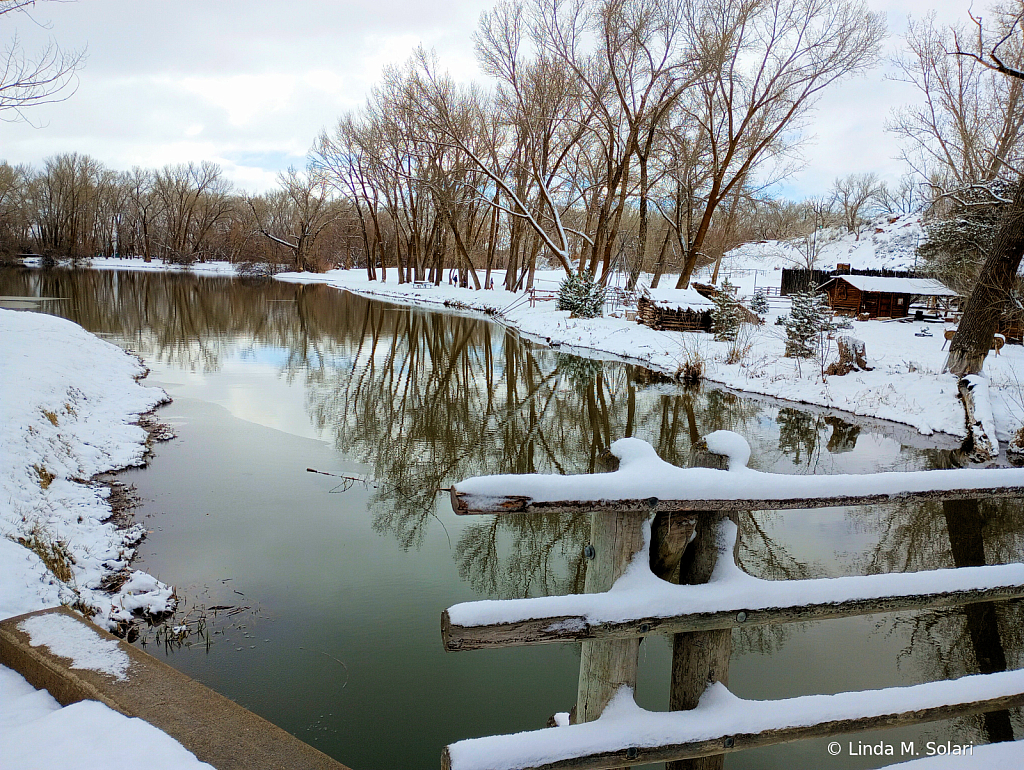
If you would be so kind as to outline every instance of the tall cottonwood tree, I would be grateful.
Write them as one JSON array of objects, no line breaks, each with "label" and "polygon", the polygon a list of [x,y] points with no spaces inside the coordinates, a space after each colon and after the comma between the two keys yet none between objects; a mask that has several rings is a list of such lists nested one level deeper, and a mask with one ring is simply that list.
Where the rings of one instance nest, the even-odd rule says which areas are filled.
[{"label": "tall cottonwood tree", "polygon": [[[981,372],[999,321],[1008,306],[1024,252],[1024,178],[1019,169],[1013,169],[1016,178],[1008,195],[1004,197],[1004,205],[987,258],[982,266],[977,282],[966,303],[961,321],[951,344],[945,368],[960,376]],[[976,26],[976,43],[973,47],[966,45],[961,34],[953,34],[951,47],[947,55],[972,62],[1018,83],[1024,83],[1024,68],[1009,56],[1024,44],[1021,28],[1024,11],[997,13],[998,26],[995,33],[987,38],[980,19],[971,17]],[[1002,165],[1006,158],[997,158]]]},{"label": "tall cottonwood tree", "polygon": [[685,247],[684,264],[676,288],[687,287],[719,206],[747,181],[793,150],[793,134],[799,128],[823,90],[840,79],[874,66],[885,31],[884,20],[859,0],[729,0],[710,9],[695,43],[705,46],[702,58],[719,57],[709,76],[700,80],[684,99],[680,120],[698,126],[707,149],[708,171],[706,185],[696,202],[695,227]]}]

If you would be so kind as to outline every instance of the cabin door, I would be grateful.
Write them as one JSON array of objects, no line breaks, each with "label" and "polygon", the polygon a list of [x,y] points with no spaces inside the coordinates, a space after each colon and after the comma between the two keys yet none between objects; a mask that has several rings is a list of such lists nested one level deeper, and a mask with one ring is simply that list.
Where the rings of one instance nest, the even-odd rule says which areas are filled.
[{"label": "cabin door", "polygon": [[892,306],[893,298],[891,294],[880,294],[878,297],[878,306],[877,315],[880,317],[892,317]]}]

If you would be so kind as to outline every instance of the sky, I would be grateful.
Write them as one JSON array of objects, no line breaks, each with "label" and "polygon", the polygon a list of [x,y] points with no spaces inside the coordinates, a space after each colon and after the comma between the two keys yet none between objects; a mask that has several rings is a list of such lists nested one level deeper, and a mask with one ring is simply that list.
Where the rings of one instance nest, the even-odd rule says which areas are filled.
[{"label": "sky", "polygon": [[[51,38],[65,48],[87,50],[86,64],[79,74],[77,91],[66,101],[32,108],[28,122],[0,122],[0,160],[40,166],[46,157],[65,152],[87,153],[115,170],[208,160],[220,163],[237,187],[258,192],[273,187],[279,171],[304,165],[306,153],[320,131],[331,128],[343,113],[363,103],[387,64],[404,62],[417,44],[436,50],[444,67],[460,80],[483,80],[476,67],[471,37],[481,13],[493,0],[447,0],[443,3],[387,0],[293,0],[287,3],[246,0],[155,2],[151,0],[81,0],[77,2],[40,2],[29,19],[22,14],[0,15],[0,42],[6,46],[16,32],[28,52],[42,48]],[[803,169],[786,181],[781,192],[792,199],[824,193],[837,176],[871,171],[893,182],[904,172],[895,138],[883,129],[891,108],[919,99],[913,88],[887,78],[885,65],[859,78],[847,80],[825,93],[808,125]],[[964,0],[867,0],[871,10],[886,13],[890,32],[887,50],[898,48],[908,13],[918,18],[934,8],[941,23],[966,20]]]}]

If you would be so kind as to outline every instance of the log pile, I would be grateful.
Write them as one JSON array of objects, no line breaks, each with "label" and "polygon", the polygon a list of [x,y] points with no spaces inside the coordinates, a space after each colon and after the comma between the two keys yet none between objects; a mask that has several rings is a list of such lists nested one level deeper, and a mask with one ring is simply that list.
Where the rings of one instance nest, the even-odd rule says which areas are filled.
[{"label": "log pile", "polygon": [[671,308],[657,304],[648,298],[641,296],[637,302],[637,322],[656,330],[689,331],[711,331],[712,322],[710,310],[698,311],[691,309]]}]

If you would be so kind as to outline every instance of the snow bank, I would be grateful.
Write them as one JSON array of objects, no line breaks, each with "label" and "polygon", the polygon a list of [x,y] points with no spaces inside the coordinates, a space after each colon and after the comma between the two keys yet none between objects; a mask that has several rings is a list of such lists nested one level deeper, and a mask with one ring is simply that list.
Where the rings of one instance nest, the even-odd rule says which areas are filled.
[{"label": "snow bank", "polygon": [[[146,534],[140,525],[119,530],[110,520],[109,487],[89,481],[95,474],[144,463],[146,432],[136,424],[137,416],[168,400],[164,392],[137,384],[146,371],[139,361],[71,322],[48,315],[0,310],[0,380],[3,384],[0,417],[0,538],[33,542],[40,553],[64,552],[70,575],[61,580],[44,571],[38,557],[20,555],[0,569],[0,606],[5,616],[40,608],[40,604],[83,602],[95,611],[97,622],[109,628],[131,619],[133,611],[162,612],[173,602],[171,589],[155,580],[133,577],[113,595],[102,589],[104,579],[127,570],[137,543]],[[6,541],[0,554],[14,554]]]},{"label": "snow bank", "polygon": [[63,708],[44,690],[36,690],[14,671],[0,665],[0,770],[108,770],[119,767],[145,766],[149,770],[213,770],[211,765],[201,762],[171,737],[140,719],[127,717],[95,701],[83,701]]}]

